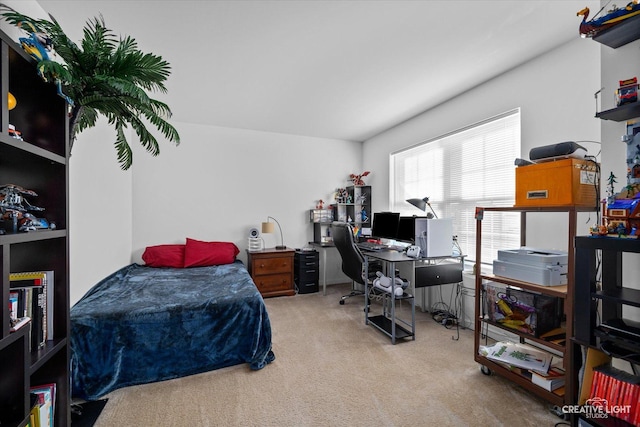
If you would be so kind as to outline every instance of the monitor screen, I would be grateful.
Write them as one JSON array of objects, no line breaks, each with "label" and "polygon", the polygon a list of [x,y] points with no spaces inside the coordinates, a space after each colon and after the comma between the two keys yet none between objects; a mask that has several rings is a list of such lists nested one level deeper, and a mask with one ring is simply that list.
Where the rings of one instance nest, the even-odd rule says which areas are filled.
[{"label": "monitor screen", "polygon": [[374,213],[371,233],[373,237],[378,238],[396,239],[401,214],[392,212],[377,212]]},{"label": "monitor screen", "polygon": [[404,242],[415,243],[415,222],[416,216],[401,216],[399,220],[399,225],[396,239]]}]

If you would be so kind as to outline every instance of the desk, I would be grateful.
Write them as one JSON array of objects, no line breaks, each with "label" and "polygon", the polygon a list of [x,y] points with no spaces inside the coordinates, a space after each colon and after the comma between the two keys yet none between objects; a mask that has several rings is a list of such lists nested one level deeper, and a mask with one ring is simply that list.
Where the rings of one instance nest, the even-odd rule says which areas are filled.
[{"label": "desk", "polygon": [[[464,268],[464,255],[455,255],[440,257],[414,258],[408,256],[403,252],[392,250],[371,251],[361,250],[364,256],[367,270],[369,259],[376,259],[384,262],[387,267],[387,276],[395,277],[396,263],[411,263],[410,293],[406,293],[401,297],[390,297],[395,294],[395,284],[392,282],[392,291],[388,298],[391,306],[390,313],[387,313],[386,300],[383,309],[383,316],[369,317],[369,305],[365,303],[365,324],[371,323],[389,336],[395,345],[396,338],[412,337],[415,341],[415,297],[415,288],[462,282],[462,272]],[[410,298],[412,307],[412,319],[410,324],[400,319],[396,319],[395,312],[395,301]],[[458,260],[454,263],[438,264],[437,261],[444,261],[448,259]],[[396,324],[396,320],[411,327],[410,331]],[[425,296],[423,291],[422,300],[422,306],[424,311]],[[364,293],[368,295],[368,284],[366,284]]]}]

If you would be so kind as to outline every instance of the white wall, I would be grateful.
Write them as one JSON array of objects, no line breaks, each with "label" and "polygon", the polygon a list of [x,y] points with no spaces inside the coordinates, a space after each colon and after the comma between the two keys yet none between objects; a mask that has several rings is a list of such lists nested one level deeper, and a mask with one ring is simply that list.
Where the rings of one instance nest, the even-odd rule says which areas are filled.
[{"label": "white wall", "polygon": [[[96,128],[87,130],[80,135],[73,148],[69,163],[70,197],[69,228],[70,262],[70,299],[72,304],[100,279],[122,266],[128,264],[131,257],[131,214],[132,210],[131,191],[131,173],[122,173],[117,166],[113,143],[116,134],[101,120]],[[48,19],[48,15],[36,1],[4,1],[4,4],[32,17]],[[15,40],[24,35],[23,31],[0,20],[0,28]]]},{"label": "white wall", "polygon": [[[504,112],[520,107],[522,139],[521,157],[528,158],[530,148],[565,141],[600,141],[600,120],[594,118],[595,110],[594,93],[600,88],[599,47],[597,43],[576,37],[573,41],[541,56],[381,134],[364,142],[363,163],[366,168],[375,171],[380,182],[388,182],[389,172],[389,155],[401,149],[439,136]],[[528,214],[527,245],[549,249],[567,250],[568,240],[567,214]],[[389,209],[389,184],[373,187],[373,211]],[[579,234],[586,234],[590,225],[595,224],[597,218],[594,213],[579,215]],[[581,142],[593,156],[600,150],[600,144]],[[465,313],[473,313],[472,292],[467,292]],[[448,302],[450,289],[445,289],[443,301]],[[439,301],[431,290],[431,303]]]},{"label": "white wall", "polygon": [[[312,227],[308,220],[308,210],[315,207],[315,200],[322,199],[331,204],[335,188],[347,186],[348,174],[362,172],[362,143],[181,123],[172,123],[180,132],[182,144],[178,147],[161,140],[161,155],[154,158],[143,150],[135,136],[127,136],[134,151],[134,165],[128,172],[119,169],[114,146],[115,132],[102,118],[96,127],[80,133],[73,148],[69,165],[70,183],[70,299],[72,305],[100,280],[116,270],[132,262],[139,262],[145,246],[164,243],[183,242],[186,237],[205,240],[222,240],[235,242],[241,250],[240,258],[245,261],[248,229],[256,227],[270,215],[279,221],[283,229],[285,244],[290,247],[301,247],[312,240]],[[48,18],[47,14],[36,1],[5,1],[8,6],[33,17]],[[327,283],[345,282],[346,278],[340,270],[339,257],[336,251],[330,251]],[[15,39],[23,33],[3,22],[1,28]],[[266,247],[273,247],[280,235],[263,235]],[[169,93],[163,100],[170,106],[172,97],[181,95]],[[375,177],[367,183],[375,183]]]},{"label": "white wall", "polygon": [[[595,108],[593,94],[599,87],[599,47],[591,40],[577,39],[502,75],[365,142],[363,164],[375,172],[381,182],[388,182],[389,170],[389,155],[398,150],[444,134],[518,107],[521,111],[522,148],[521,157],[528,158],[529,150],[534,147],[565,141],[600,140],[600,121],[594,118]],[[548,241],[548,236],[563,236],[564,220],[550,221],[548,216],[538,225],[549,231],[541,242],[539,236],[543,236],[534,225],[527,232],[528,245],[549,248],[566,248],[566,239]],[[373,189],[373,211],[389,209],[389,186],[380,185]],[[599,150],[599,145],[591,143],[582,143],[594,156]]]},{"label": "white wall", "polygon": [[[146,246],[165,243],[184,242],[186,237],[204,240],[222,240],[234,242],[242,250],[241,259],[246,260],[247,237],[250,228],[257,227],[270,216],[276,218],[282,227],[284,243],[291,248],[301,247],[312,240],[312,227],[309,221],[309,209],[315,208],[315,200],[332,201],[334,188],[347,185],[348,174],[361,170],[362,143],[181,123],[176,123],[183,142],[178,146],[164,145],[160,155],[155,158],[139,150],[135,153],[133,173],[133,259],[137,262]],[[272,247],[280,243],[280,233],[263,235],[266,247]]]},{"label": "white wall", "polygon": [[107,124],[106,119],[100,119],[96,127],[83,131],[78,137],[73,146],[69,162],[70,226],[69,230],[70,252],[70,300],[72,305],[100,280],[119,268],[129,264],[131,257],[132,211],[132,171],[123,172],[118,166],[114,143],[116,136],[115,130]]},{"label": "white wall", "polygon": [[[98,127],[83,132],[74,146],[70,167],[71,221],[71,299],[72,305],[98,281],[119,268],[133,262],[141,262],[141,254],[146,246],[167,243],[183,243],[187,237],[203,240],[233,241],[241,250],[240,258],[246,262],[247,235],[251,227],[259,227],[268,215],[275,217],[282,225],[285,244],[293,248],[303,246],[312,239],[312,228],[308,220],[308,209],[313,208],[317,199],[330,200],[336,187],[345,185],[348,174],[361,169],[361,143],[322,139],[174,122],[183,142],[178,147],[161,140],[161,155],[154,157],[144,151],[133,137],[129,137],[134,153],[133,167],[127,172],[120,171],[116,161],[112,130],[103,123]],[[345,282],[335,253],[329,255],[328,283]],[[266,247],[273,247],[280,235],[264,235]]]}]

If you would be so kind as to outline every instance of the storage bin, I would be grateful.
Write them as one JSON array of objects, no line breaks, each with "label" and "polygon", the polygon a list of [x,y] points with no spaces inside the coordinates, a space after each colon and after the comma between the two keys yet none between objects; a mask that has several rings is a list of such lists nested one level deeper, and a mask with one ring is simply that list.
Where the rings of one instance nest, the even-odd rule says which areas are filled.
[{"label": "storage bin", "polygon": [[333,221],[333,209],[310,209],[310,222],[318,223],[331,222]]},{"label": "storage bin", "polygon": [[517,167],[516,172],[516,207],[531,206],[599,206],[596,194],[597,177],[596,172],[596,163],[590,161],[570,158],[561,160],[552,161]]},{"label": "storage bin", "polygon": [[538,337],[553,329],[558,328],[561,322],[562,302],[559,297],[544,295],[490,282],[485,285],[486,295],[486,313],[489,320],[507,328],[526,334]]}]

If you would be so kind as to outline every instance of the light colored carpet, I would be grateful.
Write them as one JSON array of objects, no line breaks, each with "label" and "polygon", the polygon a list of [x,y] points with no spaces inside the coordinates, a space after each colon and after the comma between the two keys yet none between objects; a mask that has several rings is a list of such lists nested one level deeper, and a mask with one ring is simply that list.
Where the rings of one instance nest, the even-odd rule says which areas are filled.
[{"label": "light colored carpet", "polygon": [[[455,331],[434,322],[428,314],[417,311],[417,340],[401,340],[394,346],[382,332],[364,324],[363,298],[352,298],[344,305],[338,305],[339,296],[349,290],[348,285],[329,286],[326,297],[319,293],[267,299],[266,303],[272,324],[275,361],[260,371],[252,371],[245,364],[183,378],[121,389],[107,395],[109,400],[95,427],[140,425],[149,426],[364,426],[553,426],[562,420],[549,411],[546,403],[500,377],[483,375],[473,359],[473,332],[461,329],[459,341],[452,340]],[[373,304],[372,311],[381,306]]]}]

